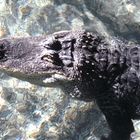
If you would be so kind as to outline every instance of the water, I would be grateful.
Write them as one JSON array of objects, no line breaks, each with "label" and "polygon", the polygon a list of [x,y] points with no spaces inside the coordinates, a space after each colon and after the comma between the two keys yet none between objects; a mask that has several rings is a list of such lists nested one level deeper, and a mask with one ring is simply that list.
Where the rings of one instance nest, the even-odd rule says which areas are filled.
[{"label": "water", "polygon": [[[103,133],[107,134],[109,131],[107,125],[103,116],[96,105],[93,103],[84,103],[86,102],[72,100],[65,96],[60,89],[52,88],[45,88],[33,85],[27,82],[24,82],[1,73],[0,76],[0,140],[72,140],[98,140]],[[46,35],[61,30],[85,29],[91,31],[97,32],[102,35],[109,37],[110,36],[119,36],[134,41],[139,42],[140,30],[139,31],[140,19],[140,2],[136,0],[62,0],[0,0],[0,37],[15,36],[29,36]],[[140,124],[137,120],[135,123],[136,132],[132,134],[132,138],[136,140],[140,137],[138,133],[140,130]]]}]

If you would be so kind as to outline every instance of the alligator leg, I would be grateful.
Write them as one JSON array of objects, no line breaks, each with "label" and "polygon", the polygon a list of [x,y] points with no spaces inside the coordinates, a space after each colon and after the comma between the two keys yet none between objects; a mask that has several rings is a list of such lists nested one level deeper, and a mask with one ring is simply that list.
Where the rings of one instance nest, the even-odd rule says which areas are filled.
[{"label": "alligator leg", "polygon": [[107,137],[102,137],[101,140],[130,140],[130,135],[134,130],[133,124],[130,117],[119,105],[119,104],[111,92],[107,92],[107,94],[103,94],[103,96],[102,97],[98,97],[96,100],[99,107],[104,114],[108,123],[109,127],[110,127],[111,131],[110,135],[106,138]]}]

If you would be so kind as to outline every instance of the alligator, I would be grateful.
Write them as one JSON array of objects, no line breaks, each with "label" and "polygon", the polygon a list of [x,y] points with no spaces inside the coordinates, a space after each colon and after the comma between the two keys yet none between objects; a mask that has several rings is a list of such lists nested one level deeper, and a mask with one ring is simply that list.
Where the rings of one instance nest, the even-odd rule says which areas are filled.
[{"label": "alligator", "polygon": [[92,33],[88,32],[81,30],[83,31],[61,31],[48,35],[44,36],[32,37],[16,37],[4,38],[0,39],[0,71],[4,72],[11,76],[24,80],[37,85],[51,87],[58,87],[62,89],[67,95],[75,99],[82,100],[88,102],[95,101],[104,115],[111,130],[111,131],[108,137],[102,136],[101,140],[130,140],[130,135],[134,130],[132,119],[140,119],[140,86],[139,82],[140,66],[140,45],[135,43],[120,39],[116,37],[108,38],[101,36],[96,33]]}]

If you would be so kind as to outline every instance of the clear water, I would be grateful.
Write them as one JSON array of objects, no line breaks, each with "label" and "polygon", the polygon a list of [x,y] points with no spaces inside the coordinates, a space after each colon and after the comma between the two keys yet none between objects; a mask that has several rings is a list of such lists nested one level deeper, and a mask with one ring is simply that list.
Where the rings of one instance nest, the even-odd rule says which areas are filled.
[{"label": "clear water", "polygon": [[[53,88],[53,89],[36,86],[26,82],[21,81],[17,79],[9,77],[1,72],[0,77],[0,140],[99,140],[102,133],[108,134],[109,131],[103,116],[94,103],[84,103],[86,102],[72,100],[65,96],[60,89]],[[97,32],[102,35],[107,36],[119,36],[131,40],[139,42],[140,30],[139,31],[140,23],[140,4],[139,0],[68,0],[0,0],[0,37],[15,36],[29,36],[46,35],[56,31],[63,30],[85,29],[91,31]],[[137,140],[139,139],[140,124],[138,121],[134,121],[136,132],[132,134],[132,139]]]}]

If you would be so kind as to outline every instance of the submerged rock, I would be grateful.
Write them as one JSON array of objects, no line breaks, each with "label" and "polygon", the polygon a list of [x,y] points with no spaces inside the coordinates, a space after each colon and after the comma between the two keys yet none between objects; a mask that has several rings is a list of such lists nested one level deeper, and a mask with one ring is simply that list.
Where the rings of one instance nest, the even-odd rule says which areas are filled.
[{"label": "submerged rock", "polygon": [[[36,139],[47,139],[62,140],[69,139],[84,140],[89,137],[95,137],[95,135],[99,138],[103,131],[108,132],[106,123],[104,118],[94,103],[87,103],[70,99],[59,89],[54,89],[39,87],[29,84],[30,83],[20,81],[14,78],[7,77],[2,75],[0,83],[3,87],[1,87],[0,94],[1,103],[0,108],[1,113],[0,114],[0,129],[3,133],[0,134],[0,137],[4,139],[24,138],[28,140],[29,138]],[[104,124],[104,129],[100,130],[100,127],[103,127]]]}]

